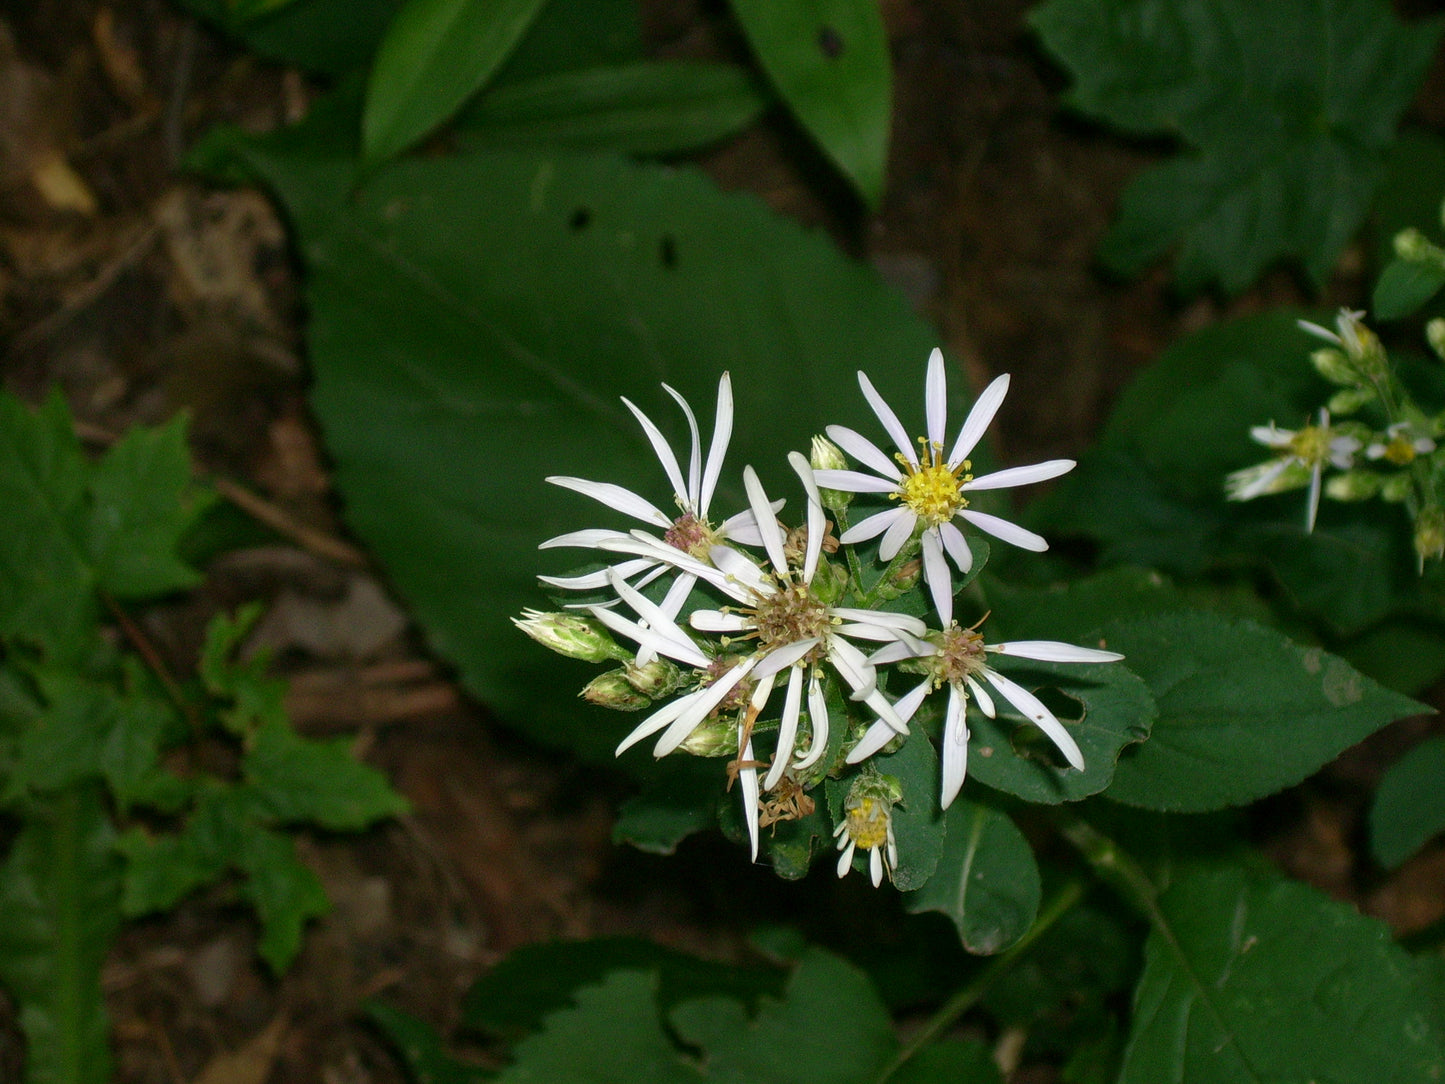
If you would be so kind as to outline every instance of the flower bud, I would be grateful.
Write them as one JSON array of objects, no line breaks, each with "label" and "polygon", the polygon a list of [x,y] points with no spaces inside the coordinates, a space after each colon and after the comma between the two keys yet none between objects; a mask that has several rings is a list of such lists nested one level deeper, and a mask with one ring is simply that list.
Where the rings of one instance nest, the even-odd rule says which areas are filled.
[{"label": "flower bud", "polygon": [[1334,384],[1350,387],[1357,385],[1360,380],[1360,376],[1344,353],[1339,350],[1331,348],[1322,348],[1312,352],[1310,356],[1312,364],[1322,377]]},{"label": "flower bud", "polygon": [[1331,414],[1343,416],[1351,414],[1373,401],[1377,398],[1377,393],[1372,387],[1365,386],[1353,388],[1346,388],[1339,391],[1328,401],[1327,408]]},{"label": "flower bud", "polygon": [[[814,470],[848,470],[850,465],[844,453],[829,439],[819,434],[812,437],[809,462]],[[820,499],[823,507],[837,513],[845,510],[855,497],[853,493],[820,487]]]},{"label": "flower bud", "polygon": [[1406,501],[1413,491],[1412,481],[1408,472],[1400,472],[1386,477],[1381,487],[1380,496],[1385,500],[1392,503],[1400,503]]},{"label": "flower bud", "polygon": [[1439,558],[1445,555],[1445,511],[1437,505],[1430,505],[1423,509],[1416,520],[1414,540],[1415,549],[1422,563],[1426,558]]},{"label": "flower bud", "polygon": [[634,653],[619,645],[602,625],[593,619],[574,612],[543,612],[526,608],[521,618],[512,618],[516,626],[539,643],[563,655],[589,662],[631,660]]},{"label": "flower bud", "polygon": [[1428,322],[1425,329],[1427,340],[1431,348],[1440,359],[1445,360],[1445,318],[1437,317]]},{"label": "flower bud", "polygon": [[1434,247],[1417,228],[1411,227],[1400,231],[1393,237],[1393,247],[1395,255],[1402,260],[1413,262],[1421,262],[1430,258],[1431,251]]},{"label": "flower bud", "polygon": [[651,698],[637,691],[630,683],[626,668],[618,668],[599,675],[587,684],[580,693],[582,698],[599,706],[622,711],[639,711],[651,705]]},{"label": "flower bud", "polygon": [[1328,498],[1340,501],[1356,501],[1368,499],[1379,493],[1385,477],[1372,471],[1355,471],[1351,470],[1333,476],[1325,483],[1324,492]]},{"label": "flower bud", "polygon": [[668,660],[659,658],[653,660],[644,666],[630,664],[624,667],[625,680],[636,691],[652,699],[657,699],[669,695],[680,687],[686,680],[682,670]]},{"label": "flower bud", "polygon": [[718,715],[710,717],[694,728],[678,747],[682,751],[694,756],[707,757],[736,756],[738,752],[738,726],[731,716]]}]

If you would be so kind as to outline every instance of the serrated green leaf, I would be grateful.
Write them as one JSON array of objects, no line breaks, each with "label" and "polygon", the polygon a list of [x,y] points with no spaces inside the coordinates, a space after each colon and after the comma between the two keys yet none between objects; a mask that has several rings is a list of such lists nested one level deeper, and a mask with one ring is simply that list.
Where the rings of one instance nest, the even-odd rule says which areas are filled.
[{"label": "serrated green leaf", "polygon": [[605,976],[600,983],[576,990],[573,1007],[561,1009],[547,1016],[540,1031],[516,1045],[513,1065],[496,1078],[500,1084],[606,1084],[626,1078],[629,1084],[687,1084],[704,1079],[704,1074],[681,1056],[662,1027],[656,1002],[657,975],[645,971],[616,969]]},{"label": "serrated green leaf", "polygon": [[494,74],[537,16],[544,0],[407,0],[390,25],[379,47],[371,72],[362,122],[363,156],[372,168],[404,151],[451,116]]},{"label": "serrated green leaf", "polygon": [[1397,866],[1438,833],[1445,831],[1445,737],[1435,737],[1422,742],[1389,768],[1381,778],[1370,813],[1370,844],[1374,858],[1388,869]]},{"label": "serrated green leaf", "polygon": [[681,1004],[670,1013],[670,1021],[685,1041],[704,1048],[709,1079],[728,1084],[792,1084],[802,1078],[813,1084],[856,1084],[874,1079],[896,1049],[890,1017],[864,974],[845,961],[813,947],[802,956],[781,999],[764,998],[757,1013],[750,1018],[741,1003],[726,998],[703,998]]},{"label": "serrated green leaf", "polygon": [[496,87],[479,97],[456,118],[458,143],[466,148],[489,149],[545,146],[578,150],[612,150],[641,155],[676,154],[715,143],[748,127],[762,112],[769,101],[750,72],[734,66],[677,61],[654,61],[557,73]]},{"label": "serrated green leaf", "polygon": [[970,952],[985,955],[1001,952],[1020,939],[1033,924],[1042,896],[1040,876],[1030,845],[1008,815],[992,808],[959,797],[944,814],[946,833],[943,851],[935,874],[923,887],[909,895],[906,905],[911,914],[929,910],[944,913],[957,927],[961,941]]},{"label": "serrated green leaf", "polygon": [[494,1079],[495,1074],[464,1063],[451,1056],[436,1029],[419,1017],[380,1002],[370,1002],[363,1008],[367,1018],[381,1030],[404,1061],[411,1078],[421,1084],[476,1084]]},{"label": "serrated green leaf", "polygon": [[245,825],[241,849],[234,859],[246,875],[241,888],[241,895],[252,904],[261,923],[261,935],[256,950],[276,974],[285,971],[299,950],[304,926],[309,920],[328,913],[330,903],[316,874],[297,858],[292,837],[258,827],[253,821]]},{"label": "serrated green leaf", "polygon": [[208,623],[198,665],[198,673],[208,695],[220,701],[219,716],[224,727],[235,735],[247,737],[257,730],[268,727],[290,727],[284,705],[287,683],[269,675],[270,658],[263,652],[243,661],[235,658],[237,650],[264,611],[261,603],[250,603],[238,609],[234,615],[219,613]]},{"label": "serrated green leaf", "polygon": [[44,807],[34,807],[0,867],[0,981],[18,1005],[19,1022],[27,1040],[25,1084],[110,1084],[112,1073],[106,1012],[100,984],[101,967],[119,922],[119,864],[113,852],[114,833],[97,792],[88,788],[65,791]]},{"label": "serrated green leaf", "polygon": [[1217,281],[1226,291],[1239,292],[1278,258],[1297,257],[1314,280],[1321,282],[1368,209],[1396,123],[1423,76],[1441,30],[1438,23],[1401,24],[1381,0],[1289,0],[1263,5],[1247,0],[1051,0],[1032,11],[1030,22],[1076,80],[1067,99],[1074,108],[1133,134],[1177,136],[1189,149],[1186,155],[1138,176],[1123,196],[1121,216],[1100,250],[1107,263],[1131,274],[1176,245],[1182,249],[1175,270],[1180,288],[1190,292]]},{"label": "serrated green leaf", "polygon": [[1430,301],[1445,283],[1445,269],[1427,264],[1395,259],[1384,268],[1373,290],[1370,310],[1373,317],[1379,320],[1394,320],[1410,315]]},{"label": "serrated green leaf", "polygon": [[311,823],[331,830],[350,831],[362,829],[378,820],[406,812],[409,807],[379,771],[355,759],[350,739],[318,741],[300,737],[287,724],[269,723],[258,728],[242,762],[242,773],[268,817],[281,824]]},{"label": "serrated green leaf", "polygon": [[246,790],[211,782],[198,788],[196,805],[177,832],[154,834],[136,826],[119,837],[116,847],[126,859],[123,906],[128,917],[170,908],[194,890],[221,879],[240,859],[250,827],[258,815],[257,804]]},{"label": "serrated green leaf", "polygon": [[462,1018],[469,1028],[511,1037],[540,1028],[544,1017],[568,1004],[576,988],[600,982],[607,973],[623,969],[656,973],[656,1002],[663,1011],[684,1000],[706,995],[724,995],[753,1005],[761,994],[780,994],[784,975],[776,969],[731,966],[695,957],[638,938],[620,937],[578,941],[562,941],[525,946],[512,952],[473,985],[463,1001]]},{"label": "serrated green leaf", "polygon": [[768,0],[731,0],[731,4],[761,65],[800,124],[847,179],[870,208],[878,207],[884,190],[892,99],[892,73],[886,32],[877,0],[796,0],[787,4]]},{"label": "serrated green leaf", "polygon": [[1133,1023],[1119,1084],[1154,1084],[1169,1080],[1203,1084],[1227,1084],[1317,1080],[1340,1084],[1401,1084],[1440,1079],[1445,1070],[1445,1051],[1438,1014],[1426,993],[1418,965],[1392,942],[1387,928],[1303,885],[1232,868],[1191,875],[1160,896],[1161,923],[1147,941],[1145,968],[1136,991]]},{"label": "serrated green leaf", "polygon": [[[541,483],[546,473],[575,473],[634,486],[655,500],[669,501],[655,457],[617,397],[626,395],[678,437],[682,418],[658,385],[664,379],[707,416],[721,372],[731,370],[737,406],[734,442],[714,506],[720,516],[743,508],[738,471],[751,462],[771,489],[797,495],[784,454],[830,421],[862,420],[854,370],[861,356],[888,360],[875,379],[885,397],[906,386],[916,396],[933,335],[875,274],[745,197],[723,195],[695,171],[636,165],[609,157],[493,154],[396,163],[351,197],[354,162],[327,149],[336,145],[318,114],[316,126],[262,141],[232,141],[232,152],[281,192],[311,266],[308,281],[315,399],[354,527],[387,567],[440,651],[455,660],[468,687],[502,715],[539,737],[609,759],[626,723],[576,701],[591,670],[540,650],[511,627],[507,617],[539,602],[534,575],[560,569],[534,548],[548,536],[598,524],[630,523],[582,498]],[[778,358],[787,358],[788,380],[777,379]]]},{"label": "serrated green leaf", "polygon": [[1317,648],[1303,648],[1273,630],[1199,611],[1114,622],[1104,630],[1111,648],[1125,653],[1130,668],[1151,688],[1159,710],[1149,740],[1120,758],[1109,798],[1162,811],[1201,812],[1250,802],[1299,782],[1348,747],[1393,720],[1428,709],[1369,680],[1340,659]]}]

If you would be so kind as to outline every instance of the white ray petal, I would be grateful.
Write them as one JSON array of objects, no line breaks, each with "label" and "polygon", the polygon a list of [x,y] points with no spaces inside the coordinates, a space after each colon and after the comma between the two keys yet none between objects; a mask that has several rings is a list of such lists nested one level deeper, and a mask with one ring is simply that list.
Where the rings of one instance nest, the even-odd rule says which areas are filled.
[{"label": "white ray petal", "polygon": [[610,573],[614,571],[626,580],[646,569],[665,570],[654,562],[644,559],[637,559],[622,562],[617,565],[580,575],[564,577],[538,576],[539,581],[549,586],[572,590],[596,589],[608,586]]},{"label": "white ray petal", "polygon": [[[750,842],[750,852],[752,861],[757,861],[759,842],[759,818],[758,809],[759,789],[756,768],[739,767],[738,777],[743,805],[743,812]],[[741,744],[738,757],[740,764],[747,764],[755,759],[750,732],[744,743],[745,723],[739,722],[739,740]]]},{"label": "white ray petal", "polygon": [[829,641],[828,652],[829,660],[852,690],[851,700],[864,700],[876,690],[877,676],[875,667],[859,649],[840,637],[834,637]]},{"label": "white ray petal", "polygon": [[817,483],[825,488],[854,493],[891,493],[898,489],[898,482],[851,470],[831,469],[823,469],[815,472]]},{"label": "white ray petal", "polygon": [[899,732],[889,723],[880,719],[873,723],[858,742],[847,754],[846,762],[852,764],[860,763],[875,754],[898,736]]},{"label": "white ray petal", "polygon": [[931,656],[937,652],[935,645],[924,640],[916,639],[904,632],[899,631],[895,642],[877,650],[868,657],[875,667],[907,659]]},{"label": "white ray petal", "polygon": [[996,708],[993,698],[984,685],[971,676],[965,678],[967,686],[972,693],[975,701],[985,716],[991,719],[996,718]]},{"label": "white ray petal", "polygon": [[614,570],[610,570],[609,583],[618,596],[624,601],[653,629],[678,644],[691,644],[691,641],[675,622],[672,614],[666,611],[663,606],[653,603],[625,581]]},{"label": "white ray petal", "polygon": [[865,374],[859,370],[858,377],[860,387],[868,403],[906,461],[914,466],[918,466],[918,460],[908,434],[889,405],[884,401]]},{"label": "white ray petal", "polygon": [[604,543],[629,537],[625,532],[609,529],[585,529],[558,535],[539,544],[538,549],[546,549],[567,547],[588,548],[600,548]]},{"label": "white ray petal", "polygon": [[922,538],[923,573],[942,628],[948,628],[953,618],[953,590],[950,567],[945,559],[938,531],[931,529],[924,532]]},{"label": "white ray petal", "polygon": [[815,671],[810,680],[808,692],[808,710],[811,733],[811,743],[808,751],[800,756],[794,766],[800,770],[807,769],[817,762],[826,751],[829,739],[829,718],[826,700],[818,673]]},{"label": "white ray petal", "polygon": [[941,809],[947,809],[959,792],[966,776],[969,733],[966,721],[967,697],[958,687],[954,686],[950,690],[942,742],[942,770]]},{"label": "white ray petal", "polygon": [[865,705],[873,709],[879,719],[886,723],[900,733],[907,733],[907,724],[898,714],[883,692],[876,689],[864,700]]},{"label": "white ray petal", "polygon": [[698,631],[731,633],[743,631],[751,628],[753,623],[751,617],[733,612],[700,609],[692,612],[689,618],[690,626]]},{"label": "white ray petal", "polygon": [[688,491],[676,457],[663,433],[640,408],[624,396],[620,399],[639,422],[667,476],[675,497],[684,503],[688,497]]},{"label": "white ray petal", "polygon": [[901,513],[889,526],[880,543],[879,555],[882,560],[890,561],[895,557],[912,535],[918,521],[916,515],[905,505],[895,511]]},{"label": "white ray petal", "polygon": [[969,457],[993,419],[1008,391],[1010,378],[1009,374],[1002,374],[989,384],[974,403],[954,445],[946,459],[951,469]]},{"label": "white ray petal", "polygon": [[703,690],[699,690],[668,702],[660,709],[652,714],[627,735],[617,747],[614,755],[618,756],[641,740],[668,726],[688,710],[692,702]]},{"label": "white ray petal", "polygon": [[1072,766],[1080,771],[1085,770],[1083,756],[1075,740],[1042,702],[1031,692],[991,668],[984,671],[984,675],[994,687],[1052,740]]},{"label": "white ray petal", "polygon": [[719,379],[714,429],[703,475],[699,500],[699,514],[706,518],[730,441],[733,423],[733,397],[729,372],[725,371]]},{"label": "white ray petal", "polygon": [[1009,468],[973,478],[959,488],[964,491],[992,490],[1019,486],[1052,479],[1066,473],[1077,464],[1072,459],[1056,459],[1035,464]]},{"label": "white ray petal", "polygon": [[[848,838],[846,844],[841,851],[837,867],[837,877],[843,878],[851,868],[856,845],[852,839]],[[840,828],[846,828],[846,821],[840,824]]]},{"label": "white ray petal", "polygon": [[[690,573],[680,571],[677,577],[669,588],[663,600],[659,605],[663,612],[675,621],[697,581],[697,577]],[[641,588],[640,583],[633,586]]]},{"label": "white ray petal", "polygon": [[910,615],[886,611],[843,607],[831,607],[830,613],[847,621],[852,621],[888,629],[902,630],[921,637],[927,630],[926,622]]},{"label": "white ray petal", "polygon": [[935,347],[930,354],[927,366],[925,390],[925,400],[927,435],[930,445],[941,449],[945,438],[947,397],[946,372],[942,353],[940,349]]},{"label": "white ray petal", "polygon": [[1319,505],[1322,482],[1322,464],[1316,463],[1311,470],[1306,513],[1306,533],[1312,533],[1316,520]]},{"label": "white ray petal", "polygon": [[985,646],[987,652],[1048,662],[1077,663],[1104,663],[1118,661],[1125,657],[1121,654],[1105,650],[1087,648],[1055,641],[1013,641]]},{"label": "white ray petal", "polygon": [[750,671],[753,660],[747,659],[735,666],[720,677],[711,685],[705,688],[685,713],[677,718],[662,735],[654,747],[654,756],[659,758],[673,752]]},{"label": "white ray petal", "polygon": [[849,427],[838,425],[830,425],[825,428],[829,438],[850,456],[895,482],[901,481],[903,475],[895,461],[865,437]]},{"label": "white ray petal", "polygon": [[658,653],[698,668],[705,668],[712,662],[698,647],[689,640],[684,643],[654,628],[642,625],[604,607],[592,606],[587,610],[607,627]]},{"label": "white ray petal", "polygon": [[749,499],[749,503],[762,536],[763,545],[775,570],[780,576],[786,574],[788,570],[784,553],[784,536],[776,520],[771,514],[771,507],[755,471],[749,465],[744,467],[743,474],[745,490]]},{"label": "white ray petal", "polygon": [[775,786],[790,762],[797,735],[805,677],[802,669],[794,668],[789,675],[776,746],[770,769],[761,784],[761,790],[766,792]]},{"label": "white ray petal", "polygon": [[880,887],[883,873],[882,847],[876,846],[869,851],[869,866],[871,883],[876,888]]},{"label": "white ray petal", "polygon": [[840,541],[847,544],[865,541],[885,532],[900,518],[906,519],[912,522],[915,518],[913,512],[907,506],[895,506],[870,515],[851,527],[840,536]]},{"label": "white ray petal", "polygon": [[1048,548],[1048,543],[1043,537],[997,516],[986,513],[963,509],[958,514],[984,531],[1018,547],[1035,552],[1042,552]]},{"label": "white ray petal", "polygon": [[[757,527],[755,518],[750,508],[725,519],[717,531],[717,537],[748,546],[762,546],[762,537]],[[787,503],[784,499],[772,501],[771,508],[775,516]]]},{"label": "white ray petal", "polygon": [[800,452],[789,452],[788,460],[804,487],[807,497],[807,530],[802,578],[805,584],[810,584],[816,570],[826,530],[826,518],[817,484],[809,461]]},{"label": "white ray petal", "polygon": [[972,552],[962,532],[951,522],[939,524],[938,531],[945,550],[953,560],[962,573],[971,571],[973,560]]},{"label": "white ray petal", "polygon": [[701,481],[700,434],[696,418],[689,404],[675,389],[664,383],[663,388],[683,410],[690,432],[690,448],[687,481],[687,487],[684,494],[688,511],[699,514],[699,501]]},{"label": "white ray petal", "polygon": [[776,588],[763,571],[745,555],[729,547],[715,546],[709,550],[709,557],[726,583],[718,585],[729,594],[740,601],[751,601],[755,595],[770,595],[776,593]]},{"label": "white ray petal", "polygon": [[757,663],[756,672],[758,677],[770,676],[777,673],[799,661],[821,642],[819,638],[811,637],[771,650]]},{"label": "white ray petal", "polygon": [[567,476],[549,476],[546,481],[592,498],[615,510],[656,526],[666,528],[672,526],[673,518],[668,516],[644,498],[620,486],[611,483],[595,482]]}]

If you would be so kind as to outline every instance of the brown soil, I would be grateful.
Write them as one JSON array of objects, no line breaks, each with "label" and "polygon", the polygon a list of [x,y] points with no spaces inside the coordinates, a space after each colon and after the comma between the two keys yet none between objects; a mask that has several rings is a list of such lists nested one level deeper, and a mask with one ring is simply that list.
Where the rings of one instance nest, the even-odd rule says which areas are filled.
[{"label": "brown soil", "polygon": [[[256,193],[211,190],[177,172],[184,149],[218,121],[266,129],[299,117],[315,92],[302,77],[248,57],[163,1],[31,0],[0,3],[0,336],[5,387],[32,401],[57,384],[97,446],[129,426],[191,410],[196,463],[227,495],[292,540],[219,560],[195,595],[147,614],[145,631],[177,666],[193,659],[201,628],[215,610],[257,597],[272,603],[258,636],[293,679],[290,708],[306,733],[352,733],[362,756],[388,773],[415,812],[362,837],[307,837],[303,848],[335,903],[285,977],[271,979],[254,956],[255,926],[222,889],[199,895],[168,915],[127,926],[104,972],[121,1082],[389,1084],[404,1077],[390,1054],[354,1011],[375,995],[448,1027],[471,980],[512,948],[542,939],[633,932],[714,957],[735,957],[754,924],[804,916],[818,936],[846,941],[883,908],[856,878],[783,885],[715,837],[689,842],[674,860],[614,848],[608,840],[613,809],[626,790],[615,777],[525,745],[465,698],[379,586],[379,572],[338,523],[324,453],[308,413],[297,281],[276,212]],[[957,4],[886,0],[898,89],[889,195],[882,213],[866,222],[838,207],[794,135],[779,126],[750,134],[706,159],[722,185],[753,188],[784,212],[826,226],[895,281],[936,325],[976,386],[1005,369],[1016,376],[1000,427],[1009,460],[1078,453],[1131,373],[1182,332],[1237,312],[1305,299],[1296,278],[1279,271],[1239,300],[1176,302],[1161,268],[1130,284],[1102,279],[1090,259],[1125,181],[1156,154],[1060,116],[1062,79],[1025,31],[1020,0]],[[1359,813],[1382,758],[1396,756],[1411,732],[1394,731],[1279,807],[1274,852],[1285,867],[1414,931],[1445,913],[1445,850],[1428,851],[1388,882],[1360,873]],[[723,52],[713,6],[648,3],[648,28],[661,54]],[[11,1009],[0,1003],[0,1079],[17,1072],[20,1040]],[[1325,301],[1359,298],[1361,257],[1348,252]]]}]

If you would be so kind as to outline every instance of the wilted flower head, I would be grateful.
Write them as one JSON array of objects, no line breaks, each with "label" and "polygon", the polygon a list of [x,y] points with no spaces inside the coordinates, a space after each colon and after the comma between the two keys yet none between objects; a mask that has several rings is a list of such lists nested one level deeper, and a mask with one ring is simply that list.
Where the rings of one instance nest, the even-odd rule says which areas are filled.
[{"label": "wilted flower head", "polygon": [[841,879],[851,868],[856,849],[868,851],[870,877],[874,887],[880,886],[886,868],[890,878],[899,861],[892,820],[893,807],[903,796],[895,779],[873,772],[864,772],[856,778],[844,802],[844,816],[835,829],[834,834],[840,854],[836,873]]}]

